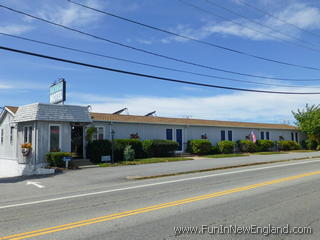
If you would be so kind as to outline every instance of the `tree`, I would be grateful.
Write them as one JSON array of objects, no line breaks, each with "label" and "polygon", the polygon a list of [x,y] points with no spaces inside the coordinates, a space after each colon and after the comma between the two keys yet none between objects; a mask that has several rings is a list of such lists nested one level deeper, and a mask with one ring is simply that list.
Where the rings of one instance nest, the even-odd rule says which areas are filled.
[{"label": "tree", "polygon": [[309,140],[316,141],[319,146],[320,144],[320,105],[313,105],[309,106],[308,103],[305,108],[305,109],[300,110],[299,108],[296,113],[292,111],[293,115],[296,120],[296,124],[300,129],[301,130],[307,134]]}]

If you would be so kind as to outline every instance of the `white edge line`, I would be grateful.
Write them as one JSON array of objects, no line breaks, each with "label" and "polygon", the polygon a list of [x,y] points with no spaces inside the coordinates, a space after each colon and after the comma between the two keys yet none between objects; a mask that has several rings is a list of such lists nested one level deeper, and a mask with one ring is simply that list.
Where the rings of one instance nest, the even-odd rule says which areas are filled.
[{"label": "white edge line", "polygon": [[3,206],[0,206],[0,209],[4,209],[9,208],[24,206],[37,204],[58,201],[63,200],[83,197],[96,195],[115,192],[121,191],[141,188],[160,185],[180,182],[192,180],[201,179],[212,177],[227,175],[248,172],[262,170],[266,169],[282,167],[294,165],[298,165],[308,163],[319,162],[320,160],[309,160],[311,161],[306,161],[295,163],[281,164],[281,165],[256,168],[249,169],[236,171],[221,173],[212,174],[208,175],[188,178],[182,179],[173,180],[161,182],[141,185],[122,188],[108,190],[89,193],[75,195],[49,199],[22,203]]}]

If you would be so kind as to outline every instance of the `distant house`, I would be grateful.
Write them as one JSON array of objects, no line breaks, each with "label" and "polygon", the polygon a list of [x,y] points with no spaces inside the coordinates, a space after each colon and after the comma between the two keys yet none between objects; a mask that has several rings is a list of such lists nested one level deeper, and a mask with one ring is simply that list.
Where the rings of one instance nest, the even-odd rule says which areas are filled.
[{"label": "distant house", "polygon": [[[222,140],[229,140],[234,141],[245,139],[252,131],[257,137],[257,139],[264,139],[277,140],[282,139],[298,141],[303,137],[296,127],[284,124],[271,124],[240,122],[222,121],[180,118],[170,118],[150,116],[140,116],[116,114],[97,113],[93,113],[89,111],[88,107],[67,105],[57,105],[36,103],[18,107],[5,107],[1,113],[0,118],[0,176],[14,176],[41,173],[42,168],[46,166],[45,154],[50,151],[56,151],[73,152],[76,157],[85,158],[86,152],[86,129],[93,126],[97,130],[92,139],[111,139],[112,131],[114,134],[114,138],[123,138],[138,137],[142,140],[149,139],[165,139],[177,141],[179,144],[179,151],[185,151],[187,141],[193,139],[207,138],[214,144]],[[31,143],[32,147],[29,153],[23,151],[22,145],[26,143]]]}]

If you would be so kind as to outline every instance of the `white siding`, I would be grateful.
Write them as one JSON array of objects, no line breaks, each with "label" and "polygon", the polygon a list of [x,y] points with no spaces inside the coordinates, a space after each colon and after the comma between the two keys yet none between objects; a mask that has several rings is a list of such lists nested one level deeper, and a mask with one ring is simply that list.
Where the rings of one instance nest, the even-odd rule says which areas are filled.
[{"label": "white siding", "polygon": [[[10,113],[5,113],[5,115],[3,119],[0,123],[0,136],[3,129],[3,142],[2,144],[0,140],[0,159],[15,160],[17,159],[16,154],[16,149],[17,143],[16,145],[17,133],[17,129],[12,121],[13,121],[13,117]],[[14,141],[10,142],[10,133],[11,127],[15,127],[13,130],[13,140]]]},{"label": "white siding", "polygon": [[[260,139],[260,133],[264,132],[265,138],[266,140],[266,132],[269,132],[270,140],[278,141],[280,136],[284,137],[285,140],[291,140],[291,132],[296,133],[297,131],[299,138],[300,142],[303,138],[302,134],[297,130],[275,129],[258,129],[246,128],[226,127],[204,126],[192,126],[180,125],[158,124],[136,123],[127,123],[113,122],[111,124],[112,128],[115,132],[115,139],[124,138],[130,138],[130,134],[137,133],[141,140],[152,139],[166,139],[166,129],[173,129],[173,139],[175,139],[175,129],[183,129],[183,134],[184,146],[188,140],[196,139],[200,139],[202,135],[206,134],[209,140],[214,144],[221,140],[221,130],[225,130],[226,140],[228,140],[228,131],[231,130],[232,132],[233,141],[241,140],[245,140],[248,135],[253,131],[255,133],[258,140]],[[105,130],[105,139],[111,139],[110,133],[110,122],[94,121],[93,124],[95,126],[103,126]]]}]

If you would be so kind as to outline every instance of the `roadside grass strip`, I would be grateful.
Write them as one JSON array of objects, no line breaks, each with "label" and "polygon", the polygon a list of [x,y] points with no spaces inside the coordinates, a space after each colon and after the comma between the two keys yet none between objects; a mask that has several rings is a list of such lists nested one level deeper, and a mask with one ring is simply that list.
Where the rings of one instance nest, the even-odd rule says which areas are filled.
[{"label": "roadside grass strip", "polygon": [[249,190],[266,186],[280,183],[284,182],[303,178],[320,174],[320,171],[312,172],[298,175],[277,179],[273,180],[231,189],[204,195],[197,196],[174,201],[142,208],[137,209],[104,216],[99,217],[70,223],[62,225],[40,229],[38,230],[22,233],[1,237],[0,236],[0,240],[4,240],[8,239],[13,240],[26,239],[39,236],[62,231],[68,230],[85,226],[98,223],[105,222],[134,215],[155,211],[161,209],[185,204],[218,197],[230,194]]}]

